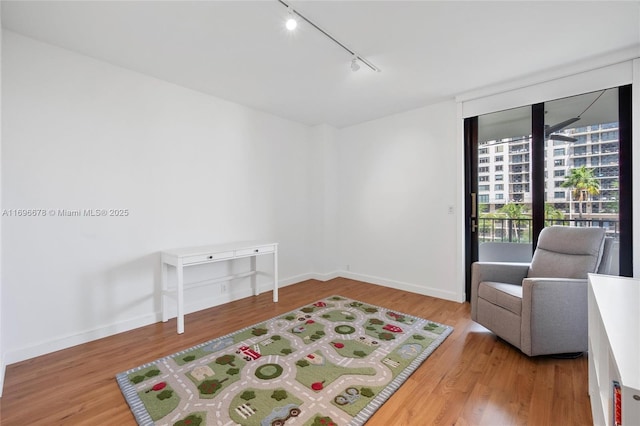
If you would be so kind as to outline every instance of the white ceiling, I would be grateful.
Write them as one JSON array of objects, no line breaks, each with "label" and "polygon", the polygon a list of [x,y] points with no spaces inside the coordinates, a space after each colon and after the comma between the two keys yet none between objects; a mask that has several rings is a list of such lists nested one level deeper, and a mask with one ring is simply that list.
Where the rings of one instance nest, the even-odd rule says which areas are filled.
[{"label": "white ceiling", "polygon": [[640,45],[640,1],[587,1],[513,2],[457,1],[292,1],[293,7],[381,69],[379,74],[363,65],[358,73],[350,71],[350,55],[306,23],[301,23],[295,33],[288,33],[283,26],[287,9],[276,0],[251,1],[12,1],[2,0],[2,26],[15,32],[177,84],[309,125],[324,124],[343,127],[434,103],[468,91],[580,62],[612,52]]}]

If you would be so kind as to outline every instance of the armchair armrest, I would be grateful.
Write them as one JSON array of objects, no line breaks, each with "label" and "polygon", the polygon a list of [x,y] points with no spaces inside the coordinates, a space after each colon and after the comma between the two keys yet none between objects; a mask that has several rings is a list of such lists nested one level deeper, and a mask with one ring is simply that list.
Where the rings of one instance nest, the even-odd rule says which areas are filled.
[{"label": "armchair armrest", "polygon": [[523,280],[521,346],[522,351],[531,356],[546,354],[587,351],[587,346],[588,315],[587,310],[587,279],[549,278],[527,278]]},{"label": "armchair armrest", "polygon": [[522,280],[526,277],[530,263],[483,262],[474,262],[471,267],[471,318],[476,321],[476,315],[478,292],[478,287],[481,282],[489,281],[506,283],[518,285],[522,285]]}]

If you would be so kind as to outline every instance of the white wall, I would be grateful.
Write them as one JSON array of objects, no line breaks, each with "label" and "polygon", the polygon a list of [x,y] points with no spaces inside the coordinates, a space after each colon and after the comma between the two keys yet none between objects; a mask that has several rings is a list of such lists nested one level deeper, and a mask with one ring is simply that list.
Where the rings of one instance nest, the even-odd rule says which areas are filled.
[{"label": "white wall", "polygon": [[[5,31],[3,42],[3,88],[2,201],[4,209],[43,209],[48,212],[63,209],[129,209],[128,217],[9,217],[3,217],[2,277],[3,295],[2,315],[10,324],[3,332],[2,343],[9,363],[157,321],[159,317],[159,253],[160,249],[254,239],[271,239],[280,242],[280,275],[285,285],[308,277],[313,268],[310,252],[309,213],[314,177],[308,168],[312,146],[311,128],[122,69]],[[247,281],[224,298],[205,293],[187,300],[190,311],[249,293]],[[208,303],[193,304],[200,298],[209,298]]]},{"label": "white wall", "polygon": [[414,292],[457,301],[464,301],[464,283],[460,281],[457,249],[459,216],[460,212],[458,180],[456,175],[458,148],[456,136],[456,103],[449,101],[343,129],[337,134],[338,170],[338,237],[341,268],[346,271],[343,275]]},{"label": "white wall", "polygon": [[311,190],[313,199],[310,205],[310,232],[313,240],[312,257],[314,264],[314,270],[320,278],[325,280],[333,278],[339,275],[339,266],[337,248],[338,243],[337,234],[337,211],[336,207],[337,195],[337,150],[336,129],[328,125],[320,125],[312,128],[312,149],[310,153],[309,163],[314,177]]},{"label": "white wall", "polygon": [[[4,346],[3,342],[4,338],[3,327],[4,322],[2,318],[4,314],[2,307],[2,245],[0,244],[0,398],[3,393],[3,388],[6,365],[6,358],[4,352]],[[0,211],[2,211],[2,183],[1,179],[2,165],[2,137],[1,133],[2,125],[2,100],[2,82],[1,84],[2,76],[2,33],[0,30]],[[2,224],[0,220],[0,242],[2,241]],[[0,22],[1,20],[1,7],[0,9]]]}]

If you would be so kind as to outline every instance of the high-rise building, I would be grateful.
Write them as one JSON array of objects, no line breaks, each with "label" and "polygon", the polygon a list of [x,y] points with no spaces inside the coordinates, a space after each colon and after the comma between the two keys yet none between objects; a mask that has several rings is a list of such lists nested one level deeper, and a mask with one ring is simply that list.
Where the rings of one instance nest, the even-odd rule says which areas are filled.
[{"label": "high-rise building", "polygon": [[[565,129],[561,134],[576,141],[547,140],[545,148],[545,202],[564,213],[564,219],[571,220],[579,218],[585,219],[617,221],[619,192],[618,185],[619,163],[619,148],[618,123],[607,123],[569,129]],[[494,213],[508,203],[522,204],[525,210],[530,210],[531,200],[530,172],[531,136],[480,142],[478,153],[478,200],[481,213]],[[571,169],[584,166],[592,171],[599,184],[599,194],[590,195],[583,203],[573,198],[572,189],[563,185]]]}]

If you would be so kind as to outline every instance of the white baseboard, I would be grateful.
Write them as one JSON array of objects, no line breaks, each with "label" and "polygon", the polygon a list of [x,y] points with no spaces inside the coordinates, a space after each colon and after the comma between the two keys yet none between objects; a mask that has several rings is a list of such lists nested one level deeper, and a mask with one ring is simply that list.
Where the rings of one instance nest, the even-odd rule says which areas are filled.
[{"label": "white baseboard", "polygon": [[157,313],[145,315],[128,320],[115,323],[78,333],[60,337],[39,343],[35,345],[10,351],[5,354],[5,361],[7,365],[75,346],[81,344],[127,331],[157,322],[161,320],[161,315]]},{"label": "white baseboard", "polygon": [[2,396],[3,392],[4,382],[6,367],[5,358],[4,356],[0,356],[0,399]]},{"label": "white baseboard", "polygon": [[[328,281],[335,278],[341,277],[355,280],[371,284],[378,285],[419,294],[443,299],[461,303],[465,301],[465,297],[464,293],[460,294],[452,291],[444,291],[440,289],[414,284],[363,274],[356,273],[349,271],[332,271],[334,272],[324,274],[314,273],[303,274],[290,279],[291,283],[298,283],[310,279],[315,279],[321,281]],[[281,287],[287,285],[281,282]]]},{"label": "white baseboard", "polygon": [[387,287],[419,294],[457,302],[462,302],[465,300],[458,293],[451,291],[445,291],[431,287],[427,287],[411,283],[402,282],[379,277],[355,273],[348,271],[341,271],[338,276],[368,283]]},{"label": "white baseboard", "polygon": [[[78,333],[47,340],[31,346],[8,351],[5,356],[0,367],[0,379],[4,378],[4,366],[85,343],[162,321],[162,312],[156,312],[128,320],[96,328]],[[191,313],[247,297],[253,294],[249,287],[235,291],[232,289],[226,294],[200,300],[185,305],[185,313]],[[309,279],[328,280],[331,274],[327,275],[309,273],[288,278],[279,282],[279,288],[295,284]],[[260,287],[260,293],[274,290],[271,285],[265,284]]]},{"label": "white baseboard", "polygon": [[[128,320],[57,338],[42,342],[35,345],[10,351],[4,355],[4,359],[0,360],[0,384],[2,384],[6,365],[11,364],[113,335],[162,321],[161,312],[155,312]],[[327,274],[311,273],[303,274],[287,278],[279,282],[279,288],[299,283],[311,279],[326,281],[339,277],[343,277],[369,283],[439,298],[460,302],[460,296],[456,293],[378,277],[354,273],[347,271],[336,271]],[[185,313],[191,313],[247,297],[253,294],[250,288],[243,288],[210,298],[202,299],[185,305]],[[264,284],[260,286],[260,293],[272,291],[272,286]]]},{"label": "white baseboard", "polygon": [[302,282],[307,280],[314,279],[320,281],[327,281],[341,276],[341,274],[337,271],[329,273],[324,274],[316,273],[311,273],[301,274],[297,276],[290,278],[280,282],[280,288],[285,286]]}]

